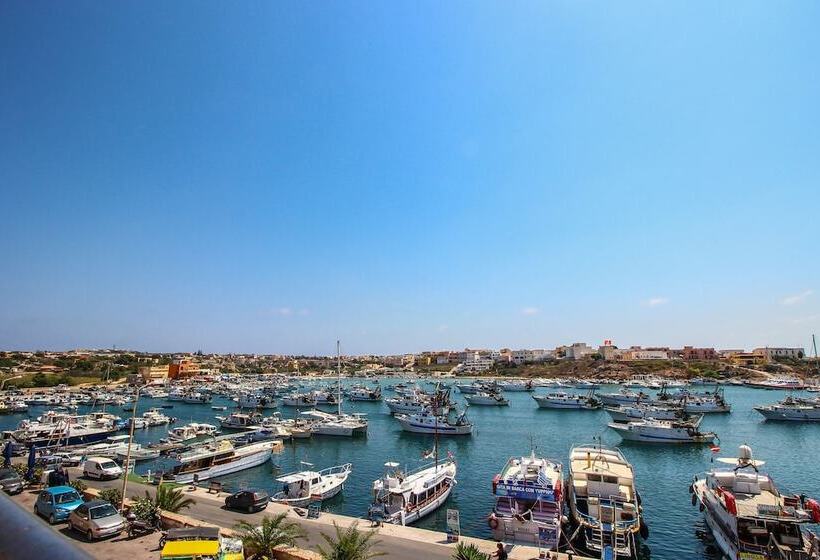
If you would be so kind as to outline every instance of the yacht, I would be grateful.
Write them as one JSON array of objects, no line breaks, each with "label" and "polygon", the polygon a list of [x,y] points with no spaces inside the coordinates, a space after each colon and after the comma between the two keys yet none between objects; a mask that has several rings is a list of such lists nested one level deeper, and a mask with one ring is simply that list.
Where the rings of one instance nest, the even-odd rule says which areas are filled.
[{"label": "yacht", "polygon": [[13,431],[12,436],[15,441],[28,447],[33,445],[37,447],[66,446],[86,444],[101,441],[115,434],[120,428],[119,417],[103,413],[98,413],[87,415],[73,415],[50,411],[38,417],[36,421],[26,420],[21,421],[17,429]]},{"label": "yacht", "polygon": [[800,525],[804,523],[820,523],[820,504],[815,500],[800,496],[782,496],[770,476],[759,469],[766,463],[754,459],[752,449],[746,445],[741,445],[738,458],[718,458],[719,462],[732,466],[714,469],[696,478],[690,488],[693,505],[697,504],[704,513],[706,524],[714,537],[715,544],[726,557],[773,560],[807,560],[820,557],[817,537],[810,537],[802,531]]},{"label": "yacht", "polygon": [[601,407],[601,401],[594,394],[594,390],[592,390],[586,395],[581,395],[569,393],[561,391],[548,393],[543,395],[535,394],[532,396],[540,408],[575,409],[584,409],[593,410]]},{"label": "yacht", "polygon": [[474,394],[465,396],[465,400],[471,405],[490,406],[505,406],[509,405],[509,400],[504,397],[500,392],[495,392],[493,393],[481,391]]},{"label": "yacht", "polygon": [[191,423],[184,426],[174,428],[168,432],[169,440],[176,443],[192,440],[200,436],[214,436],[217,432],[217,427],[211,424],[199,423]]},{"label": "yacht", "polygon": [[[352,464],[348,463],[318,471],[308,470],[290,473],[277,478],[276,481],[283,485],[283,490],[273,495],[271,501],[295,507],[306,507],[312,502],[320,502],[331,498],[343,490],[344,485],[352,470]],[[309,463],[301,463],[307,466],[313,466]]]},{"label": "yacht", "polygon": [[451,422],[448,417],[441,415],[437,415],[427,411],[418,413],[405,415],[401,414],[395,416],[403,430],[414,433],[445,435],[471,435],[473,428],[473,424],[466,419],[466,410],[460,415],[459,415],[455,422]]},{"label": "yacht", "polygon": [[530,456],[510,458],[501,472],[494,477],[492,483],[493,493],[496,497],[494,509],[488,520],[489,525],[495,540],[535,545],[548,550],[557,550],[561,537],[563,502],[562,488],[563,484],[562,463],[536,456],[534,449]]},{"label": "yacht", "polygon": [[792,396],[788,396],[784,400],[772,405],[758,406],[753,408],[767,420],[780,421],[811,422],[820,421],[820,404],[817,400],[805,399],[799,399]]},{"label": "yacht", "polygon": [[[72,451],[82,456],[90,456],[110,458],[116,457],[118,452],[126,452],[128,447],[129,435],[116,435],[106,438],[103,442],[95,443]],[[135,447],[140,448],[139,444],[132,444],[132,451]]]},{"label": "yacht", "polygon": [[164,414],[163,409],[159,408],[151,408],[143,413],[142,417],[146,423],[147,427],[152,427],[166,425],[177,420],[175,418],[171,418]]},{"label": "yacht", "polygon": [[456,482],[457,465],[452,456],[448,454],[448,460],[439,462],[437,458],[433,463],[425,465],[415,470],[404,472],[397,462],[386,462],[384,475],[373,483],[374,499],[368,513],[370,519],[402,525],[409,525],[434,511],[446,502]]},{"label": "yacht", "polygon": [[701,432],[698,427],[702,416],[692,421],[679,421],[657,420],[646,418],[625,423],[612,422],[607,425],[616,432],[625,440],[649,443],[713,443],[718,436],[713,432]]},{"label": "yacht", "polygon": [[633,468],[618,448],[605,448],[599,444],[572,448],[570,455],[570,474],[567,486],[570,511],[573,522],[578,528],[577,535],[579,544],[594,555],[603,558],[607,548],[617,558],[636,558],[638,553],[637,535],[647,538],[648,530],[642,520],[640,502],[635,486]]},{"label": "yacht", "polygon": [[276,442],[265,441],[237,447],[229,440],[221,440],[208,443],[176,456],[177,463],[171,473],[162,473],[163,478],[181,484],[188,484],[196,480],[201,481],[242,471],[262,464],[269,461]]}]

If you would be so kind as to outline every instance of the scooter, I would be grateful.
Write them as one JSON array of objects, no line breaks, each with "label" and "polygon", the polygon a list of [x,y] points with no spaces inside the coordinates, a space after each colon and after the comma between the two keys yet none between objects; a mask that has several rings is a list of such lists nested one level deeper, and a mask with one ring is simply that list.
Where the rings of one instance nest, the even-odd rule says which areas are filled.
[{"label": "scooter", "polygon": [[127,533],[129,538],[133,538],[135,536],[148,534],[152,533],[156,530],[161,529],[161,523],[159,517],[157,516],[150,520],[139,520],[133,513],[129,513],[126,518],[127,524]]}]

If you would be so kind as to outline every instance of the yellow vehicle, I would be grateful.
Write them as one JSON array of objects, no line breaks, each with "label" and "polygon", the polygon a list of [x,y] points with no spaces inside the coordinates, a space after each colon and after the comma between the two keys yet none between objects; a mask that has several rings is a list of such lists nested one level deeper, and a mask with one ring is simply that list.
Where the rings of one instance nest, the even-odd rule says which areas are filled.
[{"label": "yellow vehicle", "polygon": [[186,529],[173,529],[169,531],[168,539],[161,551],[160,559],[165,560],[244,560],[244,553],[241,540],[229,538],[219,537],[217,528],[188,528]]}]

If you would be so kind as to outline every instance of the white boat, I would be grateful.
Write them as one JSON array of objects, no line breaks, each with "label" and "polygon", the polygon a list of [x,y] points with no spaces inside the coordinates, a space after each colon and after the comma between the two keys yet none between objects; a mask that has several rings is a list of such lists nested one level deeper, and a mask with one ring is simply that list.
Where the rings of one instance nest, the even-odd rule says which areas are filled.
[{"label": "white boat", "polygon": [[198,392],[194,392],[185,395],[182,401],[189,404],[207,404],[211,402],[212,398],[211,394]]},{"label": "white boat", "polygon": [[809,422],[820,421],[820,402],[804,399],[799,399],[789,396],[782,401],[776,404],[753,407],[757,412],[764,416],[765,420],[782,421]]},{"label": "white boat", "polygon": [[492,482],[493,493],[496,497],[495,505],[488,521],[495,540],[515,543],[534,544],[546,550],[557,550],[561,537],[561,529],[563,505],[562,487],[563,483],[562,463],[536,456],[533,450],[530,456],[510,458],[500,473],[495,476]]},{"label": "white boat", "polygon": [[501,393],[491,393],[482,391],[475,394],[465,396],[465,400],[471,405],[490,406],[505,406],[509,405],[509,400],[504,397]]},{"label": "white boat", "polygon": [[615,393],[602,393],[598,394],[598,397],[605,406],[616,406],[628,404],[634,404],[640,402],[646,402],[650,400],[650,396],[643,392],[634,392],[624,388]]},{"label": "white boat", "polygon": [[605,409],[614,422],[627,422],[641,420],[645,418],[649,418],[659,420],[686,420],[689,416],[681,407],[661,405],[637,404],[617,407],[606,407]]},{"label": "white boat", "polygon": [[358,401],[371,402],[380,401],[382,397],[381,387],[377,386],[375,388],[371,388],[364,386],[358,386],[350,389],[348,396],[349,401]]},{"label": "white boat", "polygon": [[220,416],[216,416],[216,419],[220,421],[221,427],[225,428],[242,430],[260,426],[263,420],[263,416],[257,412],[248,414],[244,413],[235,412],[226,417]]},{"label": "white boat", "polygon": [[26,419],[21,421],[16,430],[12,431],[12,437],[16,442],[27,446],[46,447],[80,445],[98,442],[116,434],[120,427],[121,418],[107,413],[94,413],[87,415],[75,415],[59,412],[49,411],[39,416],[35,421]]},{"label": "white boat", "polygon": [[446,435],[470,435],[474,426],[466,418],[466,409],[456,420],[455,422],[451,422],[446,416],[439,416],[426,411],[414,414],[404,415],[400,414],[395,416],[396,419],[400,424],[403,430],[414,433]]},{"label": "white boat", "polygon": [[715,544],[727,558],[778,560],[806,560],[820,557],[820,548],[816,537],[802,531],[800,525],[804,523],[820,523],[820,504],[815,500],[799,496],[785,496],[780,493],[771,477],[758,469],[765,463],[754,459],[751,448],[742,444],[738,458],[718,458],[719,462],[730,464],[730,468],[713,469],[695,479],[690,489],[693,505],[697,504],[704,513],[706,524],[714,537]]},{"label": "white boat", "polygon": [[311,393],[292,393],[282,397],[282,405],[289,407],[314,407],[317,403],[315,396]]},{"label": "white boat", "polygon": [[[115,458],[118,452],[123,452],[127,450],[129,438],[130,439],[129,435],[117,435],[106,438],[103,442],[93,444],[80,448],[75,448],[74,453],[86,456],[94,456],[108,458]],[[132,450],[135,446],[139,447],[138,444],[132,444]]]},{"label": "white boat", "polygon": [[206,436],[215,435],[217,431],[217,427],[211,424],[199,423],[191,423],[186,425],[174,428],[168,432],[169,440],[173,442],[182,442],[194,439],[200,436]]},{"label": "white boat", "polygon": [[163,473],[163,478],[181,484],[187,484],[193,482],[195,476],[197,481],[201,481],[242,471],[262,464],[270,460],[274,442],[267,441],[236,447],[228,440],[221,440],[208,443],[176,456],[177,463],[171,473]]},{"label": "white boat", "polygon": [[805,384],[798,378],[786,376],[775,376],[762,381],[746,381],[745,385],[750,387],[767,389],[772,390],[800,390],[805,388]]},{"label": "white boat", "polygon": [[[138,444],[132,444],[130,455],[130,461],[143,461],[157,459],[160,455],[160,450],[158,449],[143,447]],[[128,456],[128,450],[126,449],[123,451],[116,451],[116,457],[120,462],[124,462]]]},{"label": "white boat", "polygon": [[448,498],[456,482],[457,467],[455,462],[449,455],[446,461],[438,461],[405,473],[397,462],[385,463],[385,474],[373,483],[374,500],[368,512],[368,517],[375,520],[402,525],[409,525],[438,509]]},{"label": "white boat", "polygon": [[240,396],[238,402],[239,408],[266,409],[273,409],[277,407],[277,403],[275,398],[269,396],[258,394],[246,393],[241,395]]},{"label": "white boat", "polygon": [[312,433],[317,435],[338,436],[344,436],[349,437],[353,436],[366,435],[368,424],[366,418],[360,414],[351,415],[343,414],[331,414],[316,410],[312,410],[301,413],[304,415],[316,418],[316,422],[312,423],[311,429]]},{"label": "white boat", "polygon": [[540,408],[573,409],[582,409],[593,410],[601,407],[601,401],[594,396],[593,389],[586,395],[581,395],[564,392],[551,392],[543,395],[537,394],[532,395],[533,399],[535,400]]},{"label": "white boat", "polygon": [[517,380],[515,381],[512,380],[508,381],[502,381],[497,384],[503,391],[518,392],[530,392],[534,390],[532,381],[528,380],[529,381]]},{"label": "white boat", "polygon": [[647,419],[621,423],[608,423],[609,427],[617,432],[625,440],[649,443],[713,443],[717,437],[714,432],[701,432],[697,426],[699,420],[695,422],[685,422]]},{"label": "white boat", "polygon": [[595,556],[605,559],[604,550],[608,548],[615,558],[634,558],[638,555],[637,537],[640,533],[645,539],[648,531],[642,521],[640,501],[635,486],[633,468],[618,448],[604,448],[600,445],[574,447],[570,453],[570,474],[567,486],[568,492],[567,498],[573,523],[577,528],[578,544]]},{"label": "white boat", "polygon": [[164,414],[163,409],[159,408],[152,408],[143,413],[142,417],[148,427],[153,427],[162,425],[166,425],[174,421],[174,419]]},{"label": "white boat", "polygon": [[[275,502],[296,507],[304,507],[313,502],[320,502],[333,497],[343,490],[344,485],[352,470],[352,464],[348,463],[318,471],[308,470],[290,473],[277,478],[276,481],[283,484],[283,490],[275,494],[270,499]],[[308,463],[302,463],[306,465],[313,466]]]}]

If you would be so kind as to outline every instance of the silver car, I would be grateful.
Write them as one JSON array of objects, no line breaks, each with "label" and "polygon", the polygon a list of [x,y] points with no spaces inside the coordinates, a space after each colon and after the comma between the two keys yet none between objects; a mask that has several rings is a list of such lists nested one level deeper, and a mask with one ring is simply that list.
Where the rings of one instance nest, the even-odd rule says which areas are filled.
[{"label": "silver car", "polygon": [[125,527],[125,520],[109,502],[101,500],[93,500],[79,506],[70,513],[68,520],[69,528],[84,534],[89,541],[96,539],[120,534]]}]

